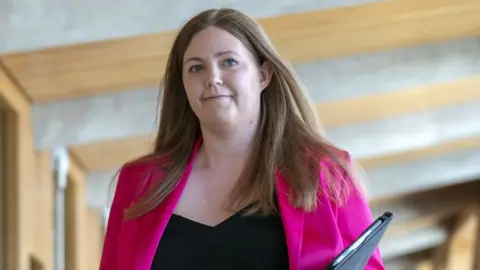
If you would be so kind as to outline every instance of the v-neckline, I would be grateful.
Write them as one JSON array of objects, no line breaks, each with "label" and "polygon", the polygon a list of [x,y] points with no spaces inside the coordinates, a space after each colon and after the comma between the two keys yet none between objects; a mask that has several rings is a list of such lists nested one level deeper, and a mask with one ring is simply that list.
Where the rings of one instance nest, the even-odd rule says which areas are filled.
[{"label": "v-neckline", "polygon": [[216,225],[214,226],[207,225],[177,214],[172,214],[169,222],[168,222],[166,230],[171,233],[185,235],[190,235],[189,237],[204,244],[205,245],[213,247],[221,245],[228,238],[225,237],[229,235],[235,230],[236,226],[235,224],[239,221],[240,212],[237,212]]},{"label": "v-neckline", "polygon": [[215,225],[209,225],[189,218],[175,213],[172,214],[172,217],[176,218],[190,224],[194,226],[203,227],[207,229],[214,230],[224,227],[233,220],[240,216],[243,211],[244,210],[240,210],[221,221]]}]

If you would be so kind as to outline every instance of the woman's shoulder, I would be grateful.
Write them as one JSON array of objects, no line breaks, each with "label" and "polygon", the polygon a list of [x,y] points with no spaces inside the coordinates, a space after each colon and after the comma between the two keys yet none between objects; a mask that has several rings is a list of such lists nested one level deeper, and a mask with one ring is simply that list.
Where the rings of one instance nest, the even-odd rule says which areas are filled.
[{"label": "woman's shoulder", "polygon": [[125,163],[121,166],[120,172],[124,174],[132,175],[140,174],[147,171],[153,170],[158,164],[158,160],[153,157],[149,156],[145,156],[145,157],[136,158],[136,159],[129,161]]},{"label": "woman's shoulder", "polygon": [[351,169],[352,165],[352,158],[350,153],[346,150],[333,145],[324,145],[324,151],[318,156],[318,160],[321,169],[335,170],[339,170],[341,172],[345,174],[349,174],[349,170]]},{"label": "woman's shoulder", "polygon": [[122,165],[119,171],[117,183],[117,189],[135,190],[137,188],[141,185],[146,184],[146,182],[153,174],[158,173],[160,167],[165,161],[157,157],[151,156],[145,156],[127,162]]},{"label": "woman's shoulder", "polygon": [[319,188],[320,195],[324,197],[329,198],[332,203],[339,205],[343,205],[352,195],[359,194],[363,194],[365,190],[362,179],[363,179],[360,167],[355,163],[349,151],[341,148],[329,145],[324,154],[323,154],[318,158],[319,166],[319,179],[320,183]]}]

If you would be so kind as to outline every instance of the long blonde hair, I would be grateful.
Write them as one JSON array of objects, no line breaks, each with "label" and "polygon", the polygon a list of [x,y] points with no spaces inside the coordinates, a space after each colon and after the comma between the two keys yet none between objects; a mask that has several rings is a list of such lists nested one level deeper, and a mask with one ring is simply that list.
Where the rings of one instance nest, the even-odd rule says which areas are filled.
[{"label": "long blonde hair", "polygon": [[[188,103],[182,79],[183,56],[193,36],[205,28],[213,26],[223,29],[239,39],[261,64],[267,61],[273,65],[273,73],[270,85],[261,93],[261,113],[259,126],[253,144],[253,155],[248,161],[238,184],[232,192],[231,203],[232,211],[251,205],[251,212],[270,213],[277,211],[274,200],[276,173],[280,171],[290,188],[290,200],[293,205],[308,211],[314,210],[318,203],[318,191],[323,192],[334,201],[340,203],[345,196],[344,184],[350,171],[347,158],[341,152],[326,141],[312,106],[292,68],[282,60],[261,28],[256,22],[241,12],[231,9],[211,9],[200,13],[191,19],[181,28],[174,41],[168,60],[164,77],[162,81],[162,96],[158,130],[154,148],[151,154],[134,162],[141,162],[145,159],[158,160],[156,170],[161,171],[162,179],[151,183],[148,191],[126,211],[126,218],[135,218],[151,210],[160,204],[176,186],[189,161],[195,143],[201,136],[199,121]],[[346,172],[345,177],[328,177],[326,186],[319,186],[319,157],[327,157],[337,163],[342,171]]]}]

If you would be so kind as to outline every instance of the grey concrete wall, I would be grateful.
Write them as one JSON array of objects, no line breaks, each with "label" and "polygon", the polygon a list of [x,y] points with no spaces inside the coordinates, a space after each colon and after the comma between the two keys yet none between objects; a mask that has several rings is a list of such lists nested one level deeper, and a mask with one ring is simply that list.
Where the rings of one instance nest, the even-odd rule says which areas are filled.
[{"label": "grey concrete wall", "polygon": [[152,33],[175,29],[196,13],[206,8],[231,7],[242,10],[252,16],[257,17],[275,16],[287,13],[307,11],[314,9],[323,9],[368,3],[375,0],[324,0],[320,1],[304,0],[265,0],[261,2],[254,0],[233,1],[211,0],[201,1],[179,0],[174,1],[140,0],[133,1],[123,0],[73,0],[67,1],[45,0],[1,0],[0,5],[0,53],[29,50],[54,46],[88,42]]}]

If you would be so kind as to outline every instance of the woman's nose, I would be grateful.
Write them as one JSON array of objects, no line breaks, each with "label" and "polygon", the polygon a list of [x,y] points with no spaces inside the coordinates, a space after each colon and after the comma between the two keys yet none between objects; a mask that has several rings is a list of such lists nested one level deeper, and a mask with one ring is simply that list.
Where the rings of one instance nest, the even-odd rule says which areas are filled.
[{"label": "woman's nose", "polygon": [[215,68],[209,68],[207,74],[208,74],[206,77],[206,85],[207,87],[211,87],[215,85],[219,85],[223,84],[222,76],[221,75],[221,71],[217,68],[213,67]]}]

